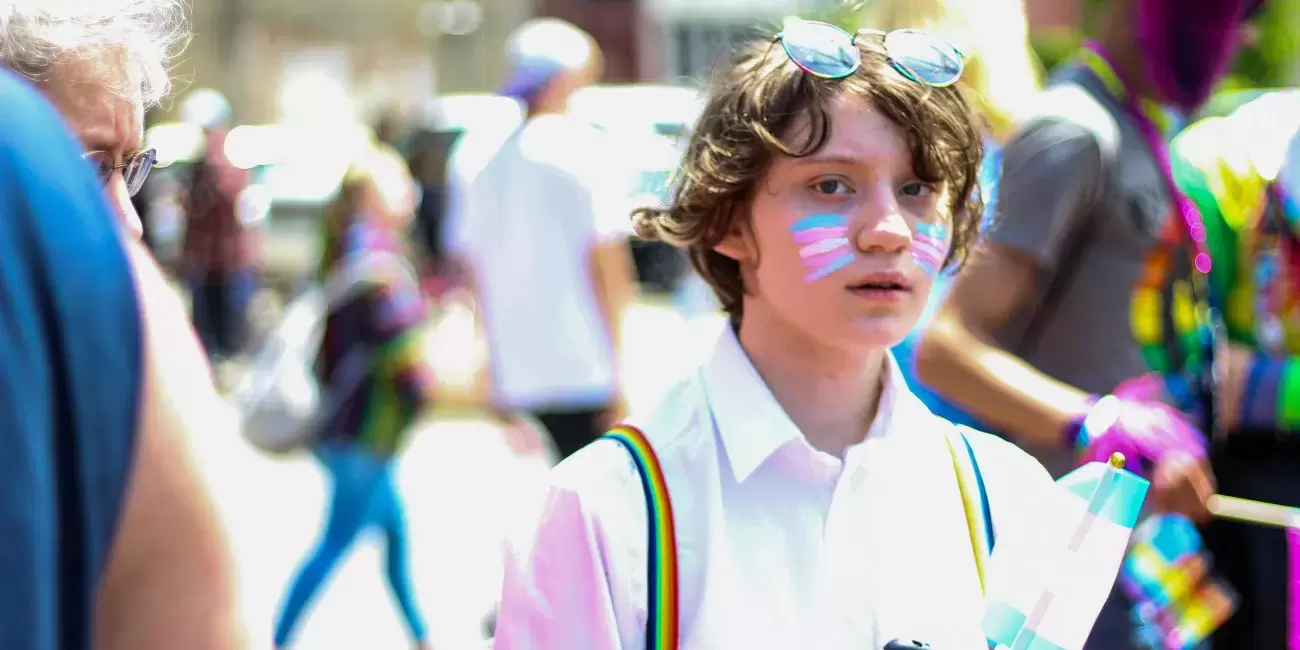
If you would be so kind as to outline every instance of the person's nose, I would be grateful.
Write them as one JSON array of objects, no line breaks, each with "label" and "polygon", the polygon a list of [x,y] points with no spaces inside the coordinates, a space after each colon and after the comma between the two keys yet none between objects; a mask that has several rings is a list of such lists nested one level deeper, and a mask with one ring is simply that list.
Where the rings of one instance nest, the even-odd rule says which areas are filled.
[{"label": "person's nose", "polygon": [[907,250],[912,240],[912,232],[892,191],[874,193],[872,197],[862,203],[857,218],[855,242],[859,250],[867,254],[883,253],[890,254],[901,253]]},{"label": "person's nose", "polygon": [[139,239],[143,237],[143,227],[140,217],[131,200],[131,196],[124,179],[120,172],[115,172],[105,189],[106,197],[110,207],[121,224],[134,238]]}]

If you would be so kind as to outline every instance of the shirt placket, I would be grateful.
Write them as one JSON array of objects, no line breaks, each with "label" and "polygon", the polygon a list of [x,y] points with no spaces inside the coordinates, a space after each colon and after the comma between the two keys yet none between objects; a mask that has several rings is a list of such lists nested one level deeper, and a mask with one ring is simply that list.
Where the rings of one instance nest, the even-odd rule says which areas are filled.
[{"label": "shirt placket", "polygon": [[872,639],[873,619],[863,522],[864,506],[865,469],[852,453],[846,455],[844,467],[832,484],[832,492],[823,534],[823,549],[822,568],[824,589],[821,594],[824,601],[821,610],[827,613],[828,648],[867,648]]}]

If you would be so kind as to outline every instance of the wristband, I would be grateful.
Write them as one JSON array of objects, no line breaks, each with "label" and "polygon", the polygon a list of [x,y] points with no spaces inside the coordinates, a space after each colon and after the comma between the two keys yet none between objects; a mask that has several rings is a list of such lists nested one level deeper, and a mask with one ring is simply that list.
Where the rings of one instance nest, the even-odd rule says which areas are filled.
[{"label": "wristband", "polygon": [[1065,448],[1076,452],[1080,452],[1087,448],[1099,430],[1095,428],[1090,429],[1094,435],[1089,435],[1086,423],[1097,404],[1106,398],[1093,395],[1087,399],[1087,405],[1085,410],[1071,417],[1063,429],[1062,434],[1062,440]]},{"label": "wristband", "polygon": [[1075,450],[1081,452],[1089,448],[1095,440],[1111,431],[1119,419],[1121,404],[1121,399],[1113,395],[1105,395],[1095,401],[1083,420],[1075,442]]}]

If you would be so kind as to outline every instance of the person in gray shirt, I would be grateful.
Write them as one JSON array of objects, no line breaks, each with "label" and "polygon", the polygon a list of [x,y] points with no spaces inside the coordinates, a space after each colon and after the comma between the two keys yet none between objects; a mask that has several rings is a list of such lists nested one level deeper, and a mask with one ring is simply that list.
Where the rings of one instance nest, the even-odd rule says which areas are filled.
[{"label": "person in gray shirt", "polygon": [[[1101,38],[1056,72],[1034,111],[1006,145],[997,216],[921,345],[917,362],[919,377],[932,389],[1031,450],[1057,475],[1101,450],[1122,451],[1153,479],[1153,507],[1203,521],[1208,515],[1204,504],[1215,488],[1205,458],[1205,441],[1196,426],[1166,405],[1127,397],[1122,383],[1151,371],[1130,326],[1131,301],[1150,252],[1186,231],[1161,161],[1176,122],[1205,100],[1232,57],[1246,0],[1203,0],[1175,5],[1173,0],[1110,0],[1103,9]],[[1130,648],[1130,628],[1125,604],[1116,597],[1094,629],[1089,648]]]}]

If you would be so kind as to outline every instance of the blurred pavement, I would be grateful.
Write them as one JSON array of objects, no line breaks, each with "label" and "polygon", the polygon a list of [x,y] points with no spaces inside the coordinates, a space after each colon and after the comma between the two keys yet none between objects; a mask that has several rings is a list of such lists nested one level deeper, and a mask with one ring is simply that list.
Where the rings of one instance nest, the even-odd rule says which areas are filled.
[{"label": "blurred pavement", "polygon": [[[468,411],[476,349],[467,313],[452,313],[431,339],[432,351],[451,378],[443,392],[450,404],[422,423],[401,461],[398,477],[406,502],[416,594],[428,620],[435,649],[464,650],[485,648],[480,628],[498,593],[502,543],[507,526],[525,525],[541,505],[549,461],[541,456],[516,456],[498,429]],[[251,650],[269,650],[273,621],[283,589],[317,536],[324,513],[327,484],[317,464],[304,454],[277,458],[260,453],[233,433],[229,437],[194,441],[204,470],[213,488],[230,534],[238,565],[243,611],[252,640]],[[382,543],[374,534],[361,539],[304,619],[294,648],[302,650],[397,650],[411,647],[383,578]],[[629,373],[628,398],[634,411],[650,407],[699,355],[707,352],[723,318],[715,313],[688,322],[665,303],[645,302],[631,309],[625,327],[626,341],[637,343],[624,360]]]}]

